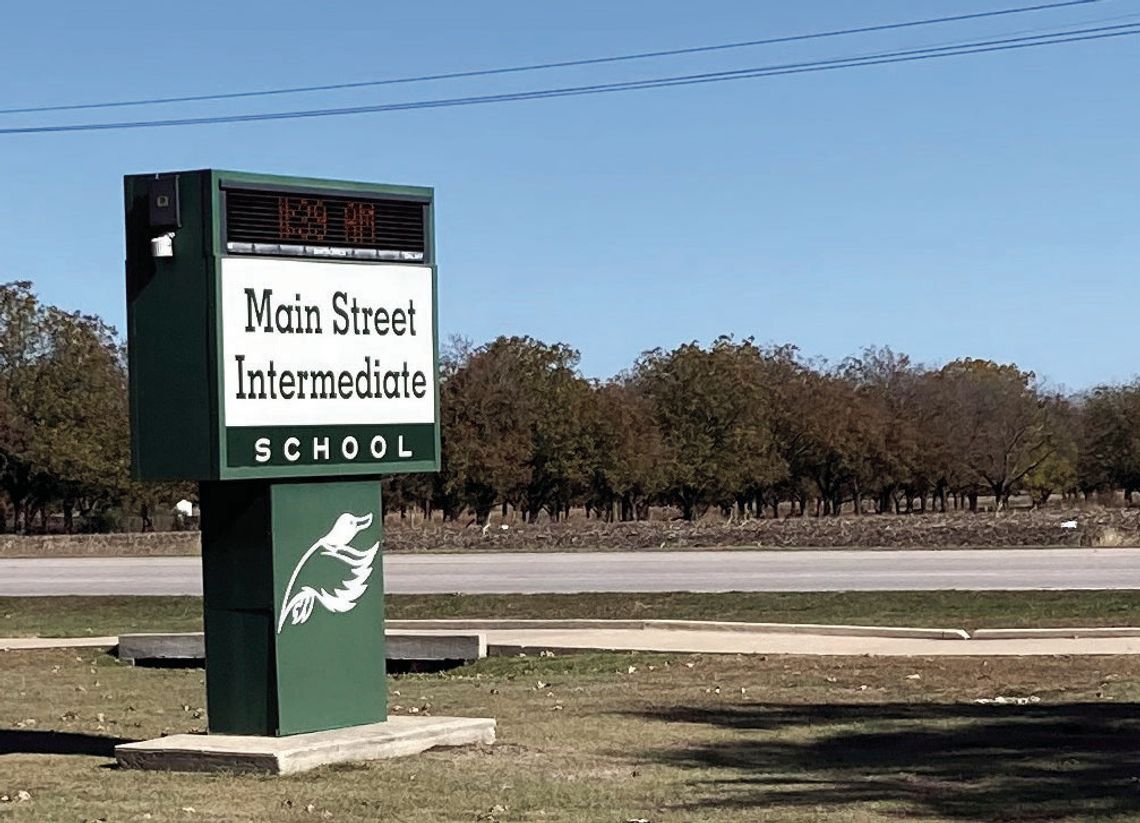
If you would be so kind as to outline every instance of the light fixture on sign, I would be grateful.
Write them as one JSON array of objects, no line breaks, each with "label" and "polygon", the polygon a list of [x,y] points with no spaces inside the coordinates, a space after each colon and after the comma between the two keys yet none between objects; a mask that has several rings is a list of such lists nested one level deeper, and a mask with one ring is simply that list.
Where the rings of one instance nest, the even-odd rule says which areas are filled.
[{"label": "light fixture on sign", "polygon": [[150,240],[152,256],[156,258],[170,258],[174,256],[173,241],[175,234],[174,232],[166,232]]}]

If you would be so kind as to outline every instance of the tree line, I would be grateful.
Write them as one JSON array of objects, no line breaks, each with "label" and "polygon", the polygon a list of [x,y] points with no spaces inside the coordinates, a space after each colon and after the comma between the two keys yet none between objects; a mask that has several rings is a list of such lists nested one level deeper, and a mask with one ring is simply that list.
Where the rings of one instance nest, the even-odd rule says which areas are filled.
[{"label": "tree line", "polygon": [[723,336],[706,347],[695,342],[644,353],[627,371],[608,381],[587,380],[579,373],[579,353],[565,344],[547,344],[525,337],[502,337],[479,347],[453,339],[441,361],[443,471],[437,476],[409,476],[389,482],[389,507],[441,510],[446,518],[470,516],[482,524],[496,507],[510,508],[533,520],[544,512],[557,520],[577,506],[604,520],[645,519],[651,506],[670,506],[688,520],[715,509],[727,516],[835,515],[845,512],[880,514],[953,509],[977,510],[982,497],[1003,508],[1014,494],[1028,494],[1034,503],[1123,490],[1129,503],[1140,484],[1140,384],[1102,386],[1074,396],[1050,390],[1031,372],[986,360],[960,359],[934,369],[886,348],[870,348],[835,365],[804,358],[793,345],[767,346]]},{"label": "tree line", "polygon": [[[764,346],[730,337],[645,352],[628,370],[608,381],[590,380],[580,373],[578,352],[564,343],[548,344],[526,337],[501,337],[483,345],[452,339],[441,355],[442,470],[439,474],[398,476],[385,481],[386,508],[485,522],[496,508],[511,509],[532,521],[544,513],[557,520],[577,507],[607,521],[645,519],[652,506],[669,506],[689,520],[714,509],[731,516],[824,515],[977,509],[981,497],[1001,508],[1016,494],[1029,494],[1035,503],[1123,489],[1129,504],[1140,485],[1140,383],[1102,386],[1073,396],[1051,390],[1018,366],[968,358],[929,368],[887,348],[870,349],[834,365],[806,358],[793,346]],[[50,528],[104,530],[121,525],[125,512],[152,526],[155,514],[194,494],[193,485],[140,483],[131,479],[125,348],[116,331],[97,316],[65,311],[40,302],[27,281],[0,287],[0,529],[25,531]]]},{"label": "tree line", "polygon": [[128,511],[139,517],[146,528],[156,511],[165,511],[194,488],[188,484],[144,484],[131,480],[126,350],[116,331],[97,316],[62,310],[39,301],[28,281],[0,284],[0,485],[6,504],[0,508],[0,530],[45,531],[57,517],[64,531],[76,529],[76,517],[85,530],[106,531],[116,526],[116,512]]}]

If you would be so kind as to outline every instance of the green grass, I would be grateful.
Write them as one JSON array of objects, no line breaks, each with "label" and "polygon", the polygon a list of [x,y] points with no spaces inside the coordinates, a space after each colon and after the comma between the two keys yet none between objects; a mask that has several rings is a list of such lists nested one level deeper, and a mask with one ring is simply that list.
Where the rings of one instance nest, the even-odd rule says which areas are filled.
[{"label": "green grass", "polygon": [[[285,777],[145,773],[110,768],[116,741],[205,729],[203,673],[199,670],[134,668],[88,651],[0,652],[0,795],[29,799],[0,802],[0,819],[14,823],[73,821],[199,821],[222,823],[335,821],[613,823],[635,820],[670,823],[839,821],[845,823],[1036,821],[1083,823],[1140,819],[1140,657],[939,659],[763,657],[599,654],[560,658],[498,658],[446,674],[409,676],[389,680],[392,712],[496,717],[500,728],[495,747],[444,750],[382,763],[349,765]],[[1027,707],[977,704],[995,696],[1035,697]]]},{"label": "green grass", "polygon": [[189,631],[202,630],[202,602],[200,597],[95,597],[65,596],[61,597],[0,597],[0,636],[87,637],[136,632]]},{"label": "green grass", "polygon": [[[952,628],[1140,625],[1140,596],[1133,590],[1116,591],[980,592],[884,592],[799,593],[498,595],[399,595],[387,597],[387,616],[392,619],[487,618],[701,619],[710,620],[928,626]],[[94,636],[140,631],[188,631],[201,629],[201,600],[193,597],[0,597],[0,636]]]},{"label": "green grass", "polygon": [[458,617],[639,619],[680,619],[767,622],[949,627],[954,628],[1056,626],[1140,625],[1140,595],[1132,591],[976,592],[922,592],[692,593],[529,595],[477,595],[402,596],[389,598],[388,617],[411,619]]}]

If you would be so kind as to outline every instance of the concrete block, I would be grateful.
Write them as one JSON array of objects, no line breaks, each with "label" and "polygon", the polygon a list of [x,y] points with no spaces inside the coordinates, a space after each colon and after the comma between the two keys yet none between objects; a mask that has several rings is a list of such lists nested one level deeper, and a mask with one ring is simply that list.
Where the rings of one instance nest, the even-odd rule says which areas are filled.
[{"label": "concrete block", "polygon": [[121,660],[133,663],[141,661],[188,660],[201,660],[205,658],[204,634],[200,632],[188,633],[141,633],[120,635],[118,643],[118,655]]},{"label": "concrete block", "polygon": [[[472,632],[442,635],[411,631],[388,631],[386,635],[386,655],[388,660],[409,661],[473,661],[487,656],[485,634]],[[127,662],[193,661],[205,659],[204,635],[200,632],[185,633],[142,633],[122,635],[118,638],[118,657]]]},{"label": "concrete block", "polygon": [[444,660],[473,661],[487,657],[487,646],[486,635],[482,633],[449,634],[445,635],[406,631],[388,631],[386,635],[386,656],[388,660],[411,661],[440,661]]},{"label": "concrete block", "polygon": [[413,755],[432,748],[494,743],[496,720],[489,718],[430,717],[393,716],[385,722],[341,729],[280,737],[232,735],[178,734],[152,740],[117,745],[115,749],[117,763],[124,768],[175,771],[289,774],[332,764],[385,759]]}]

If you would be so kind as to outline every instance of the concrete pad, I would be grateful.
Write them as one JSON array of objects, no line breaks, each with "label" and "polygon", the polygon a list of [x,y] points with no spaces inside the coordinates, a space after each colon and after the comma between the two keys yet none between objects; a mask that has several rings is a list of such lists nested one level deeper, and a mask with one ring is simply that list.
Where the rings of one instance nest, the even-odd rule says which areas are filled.
[{"label": "concrete pad", "polygon": [[429,717],[392,716],[385,722],[342,729],[279,737],[197,734],[178,734],[152,740],[118,745],[115,749],[117,763],[124,768],[175,771],[289,774],[332,764],[394,758],[416,754],[432,748],[494,743],[496,720],[489,718]]}]

